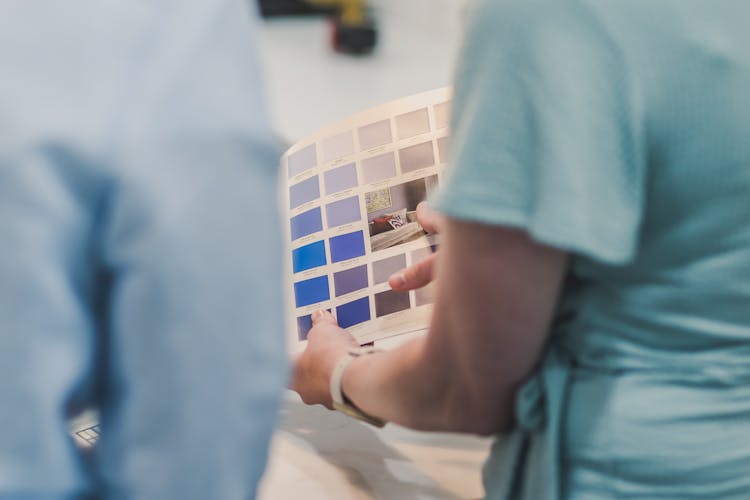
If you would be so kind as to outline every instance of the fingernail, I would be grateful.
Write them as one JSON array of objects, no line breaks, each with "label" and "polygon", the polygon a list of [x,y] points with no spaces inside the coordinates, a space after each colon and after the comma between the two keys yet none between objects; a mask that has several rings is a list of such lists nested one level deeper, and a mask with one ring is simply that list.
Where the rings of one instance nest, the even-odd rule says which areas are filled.
[{"label": "fingernail", "polygon": [[311,317],[312,321],[316,321],[322,318],[323,317],[324,311],[322,310],[315,310],[311,315]]},{"label": "fingernail", "polygon": [[403,273],[397,273],[392,275],[389,279],[389,281],[393,281],[397,287],[401,287],[406,285],[406,281],[405,277]]}]

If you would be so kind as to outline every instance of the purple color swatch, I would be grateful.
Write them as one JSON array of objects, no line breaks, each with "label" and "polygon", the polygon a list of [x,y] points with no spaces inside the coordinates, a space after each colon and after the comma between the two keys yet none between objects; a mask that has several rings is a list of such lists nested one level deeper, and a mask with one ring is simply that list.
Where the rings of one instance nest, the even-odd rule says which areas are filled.
[{"label": "purple color swatch", "polygon": [[316,199],[320,197],[320,193],[318,177],[314,176],[290,187],[289,189],[290,199],[290,210],[303,204]]},{"label": "purple color swatch", "polygon": [[330,228],[353,222],[360,220],[360,216],[359,199],[357,195],[352,197],[343,199],[326,205],[327,226]]},{"label": "purple color swatch", "polygon": [[368,282],[367,265],[362,265],[357,267],[339,272],[334,274],[334,283],[335,293],[336,297],[368,287]]},{"label": "purple color swatch", "polygon": [[357,174],[355,164],[351,163],[325,172],[324,175],[325,190],[328,195],[351,188],[356,187],[358,183],[357,178]]},{"label": "purple color swatch", "polygon": [[362,160],[361,164],[363,179],[364,183],[370,183],[393,177],[396,173],[395,158],[393,152],[387,153],[363,160]]},{"label": "purple color swatch", "polygon": [[315,143],[314,143],[288,156],[287,162],[288,164],[288,177],[290,178],[311,168],[317,164],[317,152]]}]

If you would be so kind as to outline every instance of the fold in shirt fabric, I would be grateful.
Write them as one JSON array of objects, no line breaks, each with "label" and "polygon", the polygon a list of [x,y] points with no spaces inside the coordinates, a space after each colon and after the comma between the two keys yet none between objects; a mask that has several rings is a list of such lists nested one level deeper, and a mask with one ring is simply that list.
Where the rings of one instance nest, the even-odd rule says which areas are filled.
[{"label": "fold in shirt fabric", "polygon": [[[278,150],[271,137],[260,82],[253,15],[242,1],[9,1],[0,5],[0,361],[0,498],[56,498],[251,499],[265,465],[269,441],[286,375],[281,318],[280,241],[275,197]],[[67,419],[86,406],[100,409],[102,436],[90,461],[82,460],[67,433]]]}]

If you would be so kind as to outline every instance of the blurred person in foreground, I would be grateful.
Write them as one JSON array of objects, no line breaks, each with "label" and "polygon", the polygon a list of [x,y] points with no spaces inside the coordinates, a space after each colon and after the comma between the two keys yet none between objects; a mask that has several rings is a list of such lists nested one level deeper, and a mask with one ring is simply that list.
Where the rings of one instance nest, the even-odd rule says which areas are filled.
[{"label": "blurred person in foreground", "polygon": [[429,334],[391,351],[357,356],[347,353],[356,343],[326,311],[316,313],[306,352],[297,361],[294,386],[306,402],[331,405],[328,383],[341,360],[354,356],[341,376],[341,388],[350,405],[369,415],[417,429],[499,435],[484,471],[486,497],[511,500],[659,498],[682,499],[750,499],[750,99],[750,4],[741,0],[700,1],[478,0],[469,13],[466,38],[457,71],[453,109],[450,164],[435,206],[444,216],[442,245],[437,257],[391,277],[391,287],[402,290],[418,287],[435,275],[436,301]]},{"label": "blurred person in foreground", "polygon": [[[277,150],[271,139],[259,75],[254,22],[246,1],[14,1],[0,3],[0,411],[0,498],[252,499],[266,462],[268,444],[285,378],[285,359],[281,331],[279,243],[275,201]],[[100,410],[102,436],[90,460],[83,460],[68,434],[67,419],[89,405]]]}]

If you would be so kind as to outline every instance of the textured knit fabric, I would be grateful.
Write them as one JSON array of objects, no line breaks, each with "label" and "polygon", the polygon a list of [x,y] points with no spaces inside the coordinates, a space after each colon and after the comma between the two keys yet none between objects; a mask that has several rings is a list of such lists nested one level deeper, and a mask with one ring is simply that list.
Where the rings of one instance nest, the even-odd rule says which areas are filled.
[{"label": "textured knit fabric", "polygon": [[451,163],[436,206],[454,218],[522,228],[539,242],[568,251],[573,257],[560,308],[541,367],[516,395],[516,430],[498,439],[484,473],[488,498],[512,499],[750,499],[750,98],[750,3],[743,0],[696,1],[586,0],[480,0],[468,14],[467,37],[459,64],[453,107]]},{"label": "textured knit fabric", "polygon": [[[266,460],[268,443],[285,378],[285,357],[282,343],[279,236],[274,195],[278,155],[269,133],[256,56],[253,17],[242,0],[189,1],[53,1],[13,0],[0,3],[0,499],[78,498],[85,494],[108,498],[229,500],[252,498]],[[100,408],[102,437],[90,464],[79,456],[68,433],[67,418],[88,405]]]}]

